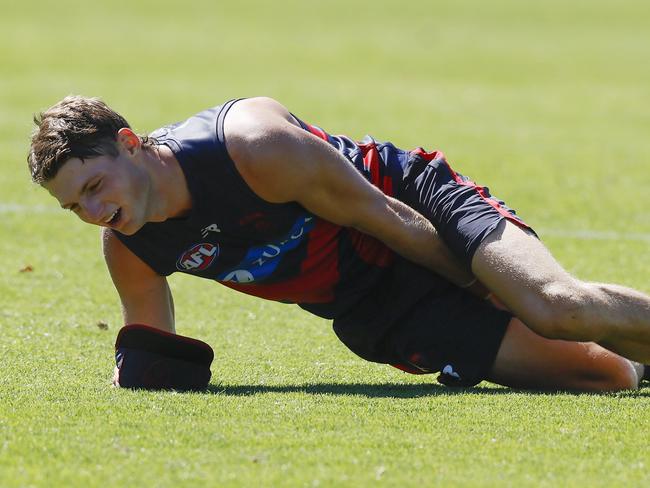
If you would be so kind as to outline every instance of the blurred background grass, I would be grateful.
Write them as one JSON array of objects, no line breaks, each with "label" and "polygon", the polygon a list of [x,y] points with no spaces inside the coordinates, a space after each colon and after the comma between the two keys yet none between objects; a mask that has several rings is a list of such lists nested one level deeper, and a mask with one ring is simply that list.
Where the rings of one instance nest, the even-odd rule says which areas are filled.
[{"label": "blurred background grass", "polygon": [[66,0],[52,4],[39,1],[8,5],[0,22],[4,42],[0,47],[3,72],[0,87],[3,180],[0,189],[4,201],[43,203],[45,198],[26,183],[24,165],[31,115],[70,93],[101,96],[124,114],[138,130],[147,131],[233,97],[264,95],[275,97],[297,114],[333,132],[359,138],[368,133],[406,147],[420,145],[444,150],[460,171],[489,184],[537,227],[650,231],[650,218],[634,192],[648,186],[650,77],[649,7],[645,1],[451,2],[317,2],[293,1],[189,2],[184,5],[166,1],[101,1],[83,6]]},{"label": "blurred background grass", "polygon": [[[102,97],[124,115],[143,133],[231,98],[260,95],[274,96],[304,120],[358,139],[367,133],[407,148],[419,145],[444,150],[454,167],[488,186],[536,228],[563,264],[583,278],[620,282],[649,291],[646,265],[650,260],[648,199],[650,146],[650,5],[645,1],[340,1],[322,3],[307,1],[98,1],[84,4],[65,0],[56,2],[28,1],[3,5],[0,21],[0,285],[0,455],[0,485],[102,485],[129,482],[164,485],[194,482],[237,485],[264,484],[368,484],[380,479],[389,484],[548,485],[646,485],[648,401],[643,391],[631,397],[470,393],[452,396],[427,385],[432,378],[415,378],[358,360],[337,342],[326,323],[290,307],[254,300],[187,277],[172,277],[180,332],[201,337],[216,346],[215,395],[189,396],[119,392],[106,389],[111,367],[111,345],[120,322],[118,303],[100,255],[98,233],[60,210],[51,196],[30,183],[25,163],[32,116],[71,92]],[[206,443],[189,440],[186,429],[206,437]]]}]

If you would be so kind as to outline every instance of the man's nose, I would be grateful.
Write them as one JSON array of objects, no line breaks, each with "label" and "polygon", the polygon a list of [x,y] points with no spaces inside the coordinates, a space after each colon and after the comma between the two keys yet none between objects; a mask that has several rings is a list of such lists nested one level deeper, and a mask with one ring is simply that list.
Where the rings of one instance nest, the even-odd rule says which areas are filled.
[{"label": "man's nose", "polygon": [[93,198],[89,198],[81,202],[85,218],[89,221],[93,223],[99,223],[103,216],[103,206],[100,202]]}]

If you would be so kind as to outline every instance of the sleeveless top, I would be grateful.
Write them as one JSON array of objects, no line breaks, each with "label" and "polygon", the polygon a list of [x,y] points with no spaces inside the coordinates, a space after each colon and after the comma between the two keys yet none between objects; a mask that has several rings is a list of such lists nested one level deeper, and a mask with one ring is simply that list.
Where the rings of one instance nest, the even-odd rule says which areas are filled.
[{"label": "sleeveless top", "polygon": [[[272,204],[257,196],[244,181],[227,152],[222,122],[236,99],[219,106],[208,109],[182,122],[163,127],[150,136],[172,150],[182,169],[192,198],[192,209],[188,216],[159,223],[148,223],[132,236],[114,233],[126,246],[161,276],[181,272],[212,280],[239,291],[267,299],[296,304],[319,316],[331,319],[341,317],[361,303],[368,304],[368,296],[386,298],[386,291],[402,285],[394,282],[395,254],[378,240],[354,229],[341,227],[311,214],[297,203]],[[405,178],[412,166],[414,153],[399,149],[389,143],[379,143],[368,137],[358,144],[345,136],[334,136],[297,119],[303,128],[331,144],[373,184],[389,195],[399,195]],[[424,295],[435,285],[422,283],[411,290],[413,301]]]}]

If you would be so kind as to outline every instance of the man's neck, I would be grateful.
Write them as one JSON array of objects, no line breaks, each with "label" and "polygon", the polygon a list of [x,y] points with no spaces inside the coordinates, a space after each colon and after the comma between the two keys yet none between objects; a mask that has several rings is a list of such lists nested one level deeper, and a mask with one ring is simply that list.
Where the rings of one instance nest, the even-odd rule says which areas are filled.
[{"label": "man's neck", "polygon": [[162,221],[172,218],[178,218],[188,215],[192,207],[192,200],[185,176],[178,161],[173,153],[166,145],[156,145],[146,149],[147,166],[151,168],[152,194],[157,196],[151,203],[152,207],[151,216],[151,221]]}]

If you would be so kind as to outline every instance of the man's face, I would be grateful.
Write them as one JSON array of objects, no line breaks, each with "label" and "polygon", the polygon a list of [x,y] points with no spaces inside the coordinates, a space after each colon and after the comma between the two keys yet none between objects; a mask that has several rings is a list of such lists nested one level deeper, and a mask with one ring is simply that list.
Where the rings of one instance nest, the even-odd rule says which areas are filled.
[{"label": "man's face", "polygon": [[147,221],[151,182],[147,173],[126,151],[121,151],[117,157],[103,156],[82,160],[73,158],[64,163],[54,178],[43,185],[59,202],[63,208],[73,211],[84,222],[114,229],[124,234],[130,235],[138,231]]}]

